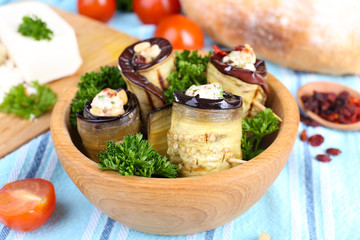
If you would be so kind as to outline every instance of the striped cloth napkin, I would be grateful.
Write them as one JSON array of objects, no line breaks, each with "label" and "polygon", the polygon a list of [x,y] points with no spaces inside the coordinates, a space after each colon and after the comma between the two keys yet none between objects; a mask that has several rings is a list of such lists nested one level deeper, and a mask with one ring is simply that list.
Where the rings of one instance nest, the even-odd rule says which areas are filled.
[{"label": "striped cloth napkin", "polygon": [[[234,220],[216,229],[192,235],[176,236],[161,236],[144,233],[131,229],[112,220],[95,208],[81,193],[72,182],[62,167],[55,152],[49,131],[39,136],[12,153],[0,160],[0,186],[19,179],[39,177],[49,180],[54,184],[57,198],[57,206],[53,215],[46,224],[36,231],[25,233],[15,232],[0,224],[0,240],[25,239],[97,239],[104,240],[108,239],[173,240],[214,240],[218,239],[229,240],[256,240],[262,232],[266,232],[274,239],[313,240],[360,239],[360,189],[359,185],[360,181],[360,131],[354,132],[343,132],[321,127],[313,128],[300,123],[299,133],[305,128],[309,136],[316,133],[325,136],[325,142],[319,147],[312,147],[308,144],[297,140],[287,164],[268,192],[251,208],[245,213]],[[313,81],[333,81],[342,83],[360,91],[360,76],[351,76],[337,77],[299,72],[278,66],[267,62],[268,70],[280,80],[291,92],[295,96],[297,89],[304,84]],[[134,14],[117,14],[108,25],[135,36],[141,39],[151,37],[155,26],[149,25],[141,25]],[[329,147],[337,147],[343,152],[330,163],[323,163],[315,160],[316,155],[322,153]],[[76,0],[49,0],[45,2],[70,11],[76,12]],[[207,37],[205,50],[210,48],[211,42]],[[0,0],[0,4],[5,4],[8,0]]]}]

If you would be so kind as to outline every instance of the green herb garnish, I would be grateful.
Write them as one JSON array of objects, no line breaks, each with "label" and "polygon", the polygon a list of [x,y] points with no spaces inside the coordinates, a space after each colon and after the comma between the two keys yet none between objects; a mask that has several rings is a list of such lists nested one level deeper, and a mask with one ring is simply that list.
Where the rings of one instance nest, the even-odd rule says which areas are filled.
[{"label": "green herb garnish", "polygon": [[100,160],[98,164],[100,170],[113,170],[124,176],[132,176],[132,175],[148,177],[156,176],[173,178],[177,176],[177,167],[169,162],[166,156],[162,156],[149,145],[148,141],[142,139],[143,135],[139,133],[131,136],[129,134],[125,137],[123,142],[118,145],[111,141],[108,141],[106,149],[98,155]]},{"label": "green herb garnish", "polygon": [[206,56],[203,57],[199,55],[197,51],[193,51],[190,56],[190,51],[184,50],[182,53],[176,52],[176,58],[175,62],[176,66],[176,71],[172,72],[167,79],[169,83],[168,89],[164,91],[164,94],[170,102],[173,102],[173,93],[178,90],[185,90],[194,85],[202,85],[207,83],[206,74],[206,70],[209,59],[211,52]]},{"label": "green herb garnish", "polygon": [[125,12],[131,12],[133,10],[132,5],[132,0],[119,0],[115,1],[117,2],[117,10]]},{"label": "green herb garnish", "polygon": [[99,92],[105,88],[117,89],[122,88],[126,89],[126,84],[119,71],[117,67],[104,66],[100,68],[100,72],[93,72],[87,73],[80,77],[80,82],[78,85],[78,90],[76,94],[76,97],[72,100],[70,117],[70,121],[73,126],[77,126],[76,117],[76,113],[82,111],[86,102],[95,97]]},{"label": "green herb garnish", "polygon": [[31,15],[33,16],[24,16],[22,19],[23,22],[19,25],[18,30],[18,32],[22,34],[24,36],[31,37],[38,41],[43,39],[50,40],[51,40],[53,35],[53,31],[48,28],[46,22],[42,21],[40,18],[35,15]]},{"label": "green herb garnish", "polygon": [[274,115],[271,109],[267,108],[263,111],[259,112],[256,116],[249,118],[245,118],[242,122],[242,129],[243,133],[242,134],[241,147],[244,160],[249,160],[255,157],[265,150],[263,149],[259,149],[259,145],[264,136],[268,135],[279,129],[278,123],[279,121]]},{"label": "green herb garnish", "polygon": [[0,106],[0,111],[6,113],[12,113],[18,116],[25,117],[23,118],[28,119],[39,116],[48,110],[55,105],[57,99],[55,94],[48,86],[40,84],[36,81],[30,83],[30,87],[34,88],[37,92],[29,94],[26,92],[26,88],[24,84],[20,84],[11,88],[9,92],[5,97],[3,101]]}]

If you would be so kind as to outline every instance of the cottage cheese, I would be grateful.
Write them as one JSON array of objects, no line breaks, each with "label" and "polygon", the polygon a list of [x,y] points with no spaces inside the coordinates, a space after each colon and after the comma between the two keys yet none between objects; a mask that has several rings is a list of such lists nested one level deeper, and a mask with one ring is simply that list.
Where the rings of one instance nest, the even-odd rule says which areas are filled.
[{"label": "cottage cheese", "polygon": [[155,44],[151,46],[150,42],[143,42],[136,44],[134,47],[134,52],[137,54],[139,54],[145,58],[145,63],[149,63],[159,55],[161,51],[160,47],[156,44]]},{"label": "cottage cheese", "polygon": [[233,66],[239,68],[246,69],[251,71],[255,71],[256,69],[254,63],[255,65],[256,60],[256,56],[252,48],[247,44],[245,44],[245,48],[241,51],[232,51],[228,54],[229,55],[224,57],[222,61],[225,63],[229,63]]},{"label": "cottage cheese", "polygon": [[125,105],[120,93],[115,90],[108,88],[106,88],[96,95],[91,104],[91,108],[90,111],[93,115],[97,116],[108,117],[115,117],[121,115],[125,113],[124,106]]},{"label": "cottage cheese", "polygon": [[190,96],[194,96],[199,95],[199,98],[210,99],[223,99],[223,92],[222,87],[220,83],[213,83],[209,84],[203,85],[198,86],[194,85],[189,88],[185,93],[186,95]]}]

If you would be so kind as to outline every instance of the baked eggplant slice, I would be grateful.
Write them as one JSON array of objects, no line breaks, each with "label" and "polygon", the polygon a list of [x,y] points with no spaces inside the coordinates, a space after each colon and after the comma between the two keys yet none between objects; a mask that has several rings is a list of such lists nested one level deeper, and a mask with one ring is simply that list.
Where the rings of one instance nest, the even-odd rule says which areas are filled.
[{"label": "baked eggplant slice", "polygon": [[140,103],[141,117],[144,122],[147,120],[147,114],[151,111],[156,109],[168,103],[167,98],[163,95],[163,90],[167,89],[168,85],[167,78],[175,68],[175,54],[171,44],[168,40],[161,38],[151,38],[133,44],[126,48],[121,54],[118,60],[118,67],[127,84],[128,89],[134,93],[137,96]]},{"label": "baked eggplant slice", "polygon": [[[114,111],[107,106],[109,103],[113,105],[115,101],[111,100],[105,103],[101,102],[95,106],[91,103],[103,99],[104,94],[102,95],[98,94],[95,98],[87,102],[83,111],[77,113],[77,128],[85,149],[86,155],[97,163],[99,160],[97,155],[106,148],[106,141],[122,141],[127,134],[133,135],[140,132],[141,125],[139,105],[136,96],[128,90],[119,89],[117,90],[119,96],[123,101],[123,111],[118,111],[117,109],[113,109]],[[116,113],[120,112],[119,116],[111,116],[114,114],[104,114],[104,112],[111,112]],[[115,98],[113,95],[114,93],[112,89],[109,94]],[[103,112],[98,111],[99,106],[104,110]],[[105,89],[100,93],[104,93]]]},{"label": "baked eggplant slice", "polygon": [[[221,84],[223,88],[223,90],[242,97],[243,104],[242,111],[242,117],[253,116],[262,109],[258,109],[257,105],[264,105],[269,93],[269,88],[266,81],[267,71],[265,61],[257,59],[253,51],[250,46],[246,45],[235,47],[233,51],[222,51],[218,49],[210,56],[210,60],[207,67],[207,77],[208,83],[217,82]],[[255,101],[258,104],[254,104]]]},{"label": "baked eggplant slice", "polygon": [[242,123],[241,110],[242,102],[241,97],[223,92],[223,99],[210,99],[200,98],[200,95],[190,96],[186,95],[184,91],[178,91],[174,93],[174,101],[172,109],[171,124],[167,139],[168,141],[168,153],[171,163],[178,164],[180,176],[195,176],[207,174],[226,169],[238,164],[227,162],[232,158],[241,159],[242,155],[241,150]]},{"label": "baked eggplant slice", "polygon": [[159,153],[164,156],[167,155],[168,144],[167,143],[167,134],[170,128],[171,122],[172,104],[167,104],[149,113],[148,116],[147,126],[148,140],[149,144],[153,146],[154,149],[158,150]]}]

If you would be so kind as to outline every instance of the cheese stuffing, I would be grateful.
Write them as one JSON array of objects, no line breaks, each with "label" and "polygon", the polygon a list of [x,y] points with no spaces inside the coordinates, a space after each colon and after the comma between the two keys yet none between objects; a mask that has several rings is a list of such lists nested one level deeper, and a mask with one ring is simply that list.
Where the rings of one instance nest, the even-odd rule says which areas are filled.
[{"label": "cheese stuffing", "polygon": [[222,87],[220,83],[210,83],[212,84],[201,85],[199,86],[193,85],[184,93],[189,96],[194,96],[199,95],[199,98],[210,99],[223,99],[223,92]]},{"label": "cheese stuffing", "polygon": [[118,92],[115,90],[108,88],[106,88],[96,95],[91,104],[91,108],[90,111],[92,115],[103,117],[116,117],[121,115],[125,113],[124,106],[127,102],[127,98],[126,94],[124,90],[122,90]]},{"label": "cheese stuffing", "polygon": [[227,55],[229,56],[225,56],[222,61],[225,63],[229,63],[231,66],[239,68],[246,69],[251,71],[255,71],[256,69],[254,63],[255,65],[256,60],[256,56],[252,48],[247,44],[246,43],[244,49],[240,51],[236,50],[232,51]]},{"label": "cheese stuffing", "polygon": [[152,61],[160,54],[161,50],[159,46],[160,45],[155,44],[151,46],[150,42],[142,42],[140,43],[139,43],[134,46],[134,50],[135,54],[138,54],[145,58],[145,63],[149,63]]}]

